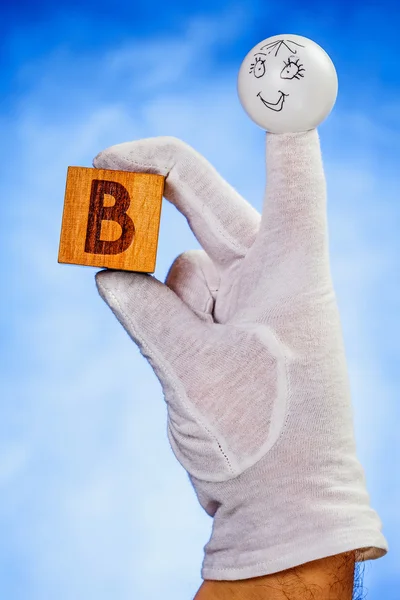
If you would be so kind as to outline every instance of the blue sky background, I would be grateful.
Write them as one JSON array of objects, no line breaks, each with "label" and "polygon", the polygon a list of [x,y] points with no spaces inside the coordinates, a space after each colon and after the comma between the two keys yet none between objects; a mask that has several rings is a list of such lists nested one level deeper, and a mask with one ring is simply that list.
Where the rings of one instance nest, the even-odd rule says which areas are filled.
[{"label": "blue sky background", "polygon": [[[329,193],[329,217],[332,271],[343,323],[353,397],[358,454],[365,470],[372,504],[381,517],[390,547],[387,557],[366,564],[364,583],[370,600],[398,598],[400,582],[399,456],[399,253],[400,58],[397,39],[400,8],[396,2],[273,2],[208,0],[201,2],[58,2],[1,4],[0,153],[2,197],[0,226],[2,290],[0,369],[0,597],[8,600],[155,599],[189,600],[201,584],[200,567],[212,522],[198,504],[185,472],[173,455],[166,436],[166,410],[160,386],[151,369],[97,293],[93,277],[97,269],[57,263],[66,171],[69,165],[89,166],[96,153],[112,144],[157,135],[179,136],[204,155],[260,211],[265,181],[264,133],[244,114],[236,95],[236,78],[242,59],[257,42],[276,33],[295,33],[312,38],[331,55],[339,76],[339,96],[332,115],[319,127]],[[171,262],[182,251],[199,246],[182,216],[164,200],[155,277],[164,280]]]}]

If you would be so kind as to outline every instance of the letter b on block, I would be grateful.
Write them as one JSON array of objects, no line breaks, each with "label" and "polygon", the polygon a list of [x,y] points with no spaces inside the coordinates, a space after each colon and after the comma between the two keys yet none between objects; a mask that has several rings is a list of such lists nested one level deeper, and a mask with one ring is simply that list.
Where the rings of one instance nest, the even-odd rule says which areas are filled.
[{"label": "letter b on block", "polygon": [[159,175],[77,167],[69,167],[68,172],[62,222],[58,262],[142,272],[153,273],[155,268],[164,181],[164,177]]},{"label": "letter b on block", "polygon": [[[85,248],[85,252],[96,254],[118,254],[125,251],[129,247],[132,242],[135,230],[134,223],[127,213],[130,205],[130,198],[127,189],[120,183],[113,181],[107,181],[95,179],[92,182]],[[100,240],[102,220],[110,220],[118,223],[121,228],[121,236],[116,240]],[[104,206],[104,198],[106,194],[112,196],[115,200],[114,206]]]}]

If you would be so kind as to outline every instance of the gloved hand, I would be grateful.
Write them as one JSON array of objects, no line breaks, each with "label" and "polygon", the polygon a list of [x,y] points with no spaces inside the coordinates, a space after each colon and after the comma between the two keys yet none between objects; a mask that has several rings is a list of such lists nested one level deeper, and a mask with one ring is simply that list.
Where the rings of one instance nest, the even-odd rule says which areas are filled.
[{"label": "gloved hand", "polygon": [[356,454],[351,401],[340,320],[330,273],[327,228],[326,189],[317,130],[293,134],[267,134],[267,187],[262,216],[225,182],[206,160],[186,144],[172,137],[152,138],[116,145],[100,153],[93,162],[95,167],[166,175],[165,197],[183,213],[204,250],[184,252],[174,262],[164,284],[148,274],[102,270],[95,276],[99,292],[152,366],[163,388],[168,410],[168,437],[174,454],[186,470],[201,505],[214,521],[201,572],[203,579],[232,580],[263,576],[334,554],[356,549],[356,562],[385,556],[388,548],[377,513],[371,508],[364,473]]}]

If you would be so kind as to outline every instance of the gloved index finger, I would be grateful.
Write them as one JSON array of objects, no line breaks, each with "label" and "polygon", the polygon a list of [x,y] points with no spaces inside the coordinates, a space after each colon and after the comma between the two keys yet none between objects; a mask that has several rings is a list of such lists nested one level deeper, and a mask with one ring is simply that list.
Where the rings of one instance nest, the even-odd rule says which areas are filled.
[{"label": "gloved index finger", "polygon": [[164,195],[186,218],[191,229],[201,245],[216,265],[225,268],[234,261],[244,256],[255,240],[260,224],[260,214],[222,178],[207,160],[192,148],[177,138],[169,137],[154,137],[116,145],[102,152],[94,159],[93,164],[96,168],[104,168],[163,174],[166,178]]}]

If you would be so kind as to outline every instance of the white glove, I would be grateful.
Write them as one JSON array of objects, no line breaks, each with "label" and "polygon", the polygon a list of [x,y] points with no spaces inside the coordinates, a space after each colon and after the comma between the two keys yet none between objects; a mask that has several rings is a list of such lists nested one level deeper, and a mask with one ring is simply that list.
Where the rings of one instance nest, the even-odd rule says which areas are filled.
[{"label": "white glove", "polygon": [[100,153],[93,162],[95,167],[166,175],[165,197],[182,212],[205,251],[189,251],[176,258],[164,284],[148,274],[103,270],[96,274],[97,289],[152,366],[162,386],[168,409],[168,436],[174,454],[186,470],[202,507],[214,520],[201,572],[203,579],[234,580],[266,575],[331,555],[356,550],[356,562],[385,556],[388,548],[377,513],[371,508],[363,470],[356,454],[351,401],[339,315],[330,274],[326,209],[326,189],[317,130],[302,133],[267,135],[267,188],[262,217],[224,180],[204,158],[180,140],[165,136],[116,145]]}]

